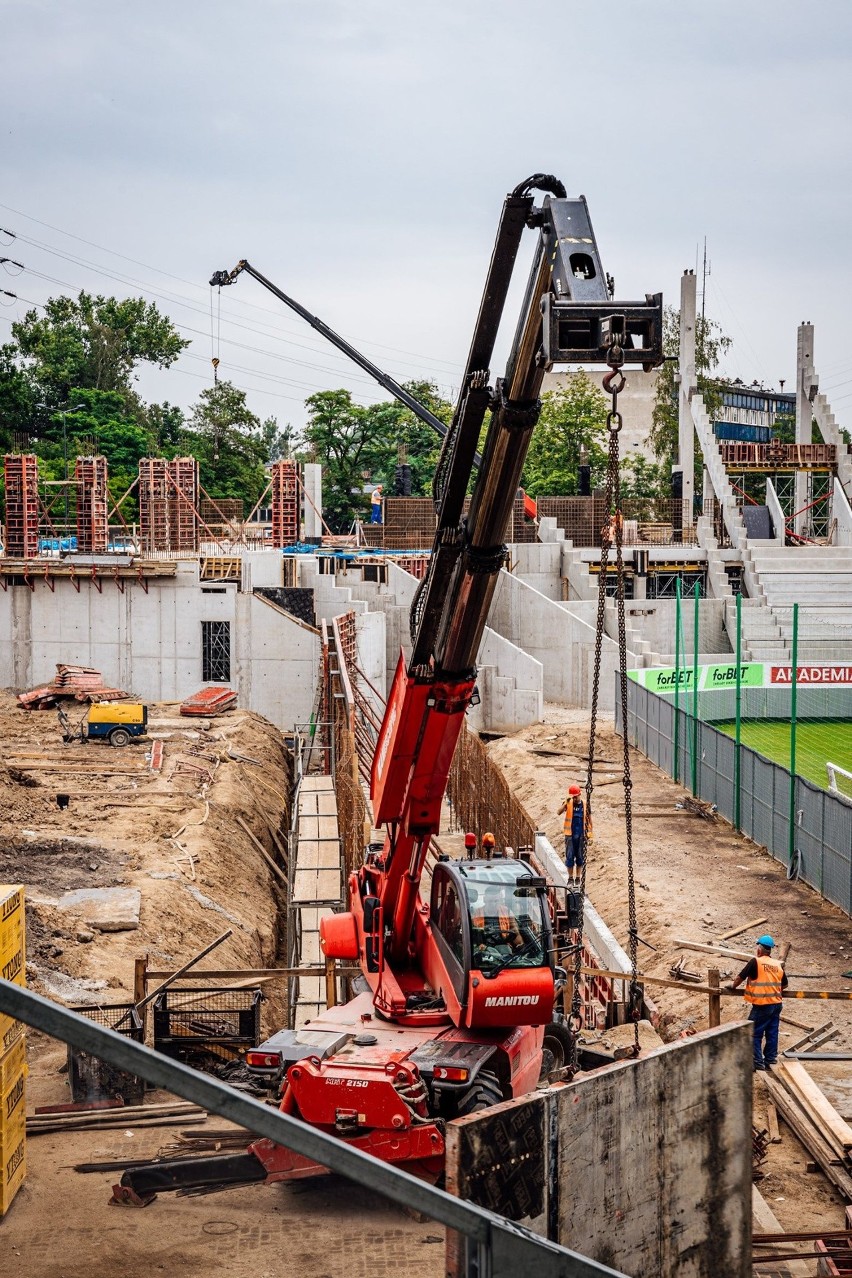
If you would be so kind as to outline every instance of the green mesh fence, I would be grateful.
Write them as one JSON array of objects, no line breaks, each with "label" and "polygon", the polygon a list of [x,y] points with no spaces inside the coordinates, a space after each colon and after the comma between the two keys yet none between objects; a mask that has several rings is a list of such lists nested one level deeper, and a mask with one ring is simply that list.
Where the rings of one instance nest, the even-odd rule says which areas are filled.
[{"label": "green mesh fence", "polygon": [[[701,587],[698,583],[687,596],[678,585],[674,623],[674,654],[672,666],[634,672],[634,678],[649,690],[670,700],[674,709],[672,775],[698,796],[701,788],[700,773],[706,750],[699,726],[705,722],[732,739],[733,821],[741,828],[744,747],[846,802],[852,802],[852,615],[847,626],[827,620],[821,611],[796,604],[787,609],[757,607],[738,596],[726,613],[726,629],[732,653],[708,660],[701,630]],[[789,856],[794,857],[797,814],[792,793],[789,798]]]}]

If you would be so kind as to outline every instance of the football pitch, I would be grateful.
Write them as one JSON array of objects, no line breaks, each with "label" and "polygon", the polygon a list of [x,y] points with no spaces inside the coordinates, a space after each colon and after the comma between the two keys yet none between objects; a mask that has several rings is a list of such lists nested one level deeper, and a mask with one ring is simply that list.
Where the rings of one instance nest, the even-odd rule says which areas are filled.
[{"label": "football pitch", "polygon": [[[796,740],[796,770],[797,774],[823,788],[828,789],[827,760],[852,772],[852,720],[804,720],[797,723]],[[743,720],[741,724],[741,743],[789,769],[791,723],[781,720]],[[712,724],[731,737],[735,736],[735,721],[723,721]],[[852,782],[841,777],[837,779],[843,793],[852,793]]]}]

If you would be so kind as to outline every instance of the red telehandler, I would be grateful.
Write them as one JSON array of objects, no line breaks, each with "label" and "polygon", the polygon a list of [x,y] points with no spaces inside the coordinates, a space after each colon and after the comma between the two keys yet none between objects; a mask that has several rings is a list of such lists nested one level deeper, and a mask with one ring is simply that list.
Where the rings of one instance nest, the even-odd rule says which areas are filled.
[{"label": "red telehandler", "polygon": [[[475,663],[497,578],[507,554],[503,540],[532,432],[539,416],[542,376],[555,363],[656,366],[662,359],[662,296],[616,305],[602,268],[584,197],[569,199],[558,179],[539,173],[517,187],[505,201],[458,403],[445,437],[433,485],[438,525],[430,565],[411,609],[412,656],[399,660],[375,751],[371,782],[374,824],[385,829],[384,845],[371,847],[349,882],[349,910],[321,921],[325,956],[359,962],[368,988],[347,1004],[330,1009],[299,1030],[280,1032],[247,1056],[247,1063],[282,1080],[281,1109],[370,1153],[434,1181],[444,1170],[444,1121],[534,1089],[546,1060],[550,1069],[566,1058],[571,1032],[554,1014],[555,988],[565,974],[555,968],[551,906],[546,882],[525,861],[511,857],[454,861],[442,856],[432,869],[430,900],[420,897],[421,877],[431,839],[439,830],[442,799],[465,712],[475,696]],[[313,1175],[326,1170],[267,1140],[257,1140],[244,1154],[136,1168],[123,1174],[120,1196],[140,1201],[156,1191],[246,1181],[273,1181]],[[533,227],[539,239],[505,375],[489,387],[489,366],[522,232]],[[308,320],[433,426],[428,410],[244,261],[233,271],[214,274],[211,285],[229,284],[244,270]],[[481,459],[475,453],[487,411],[491,413]],[[467,517],[462,506],[474,467],[476,474]],[[533,190],[545,192],[541,206],[534,205]]]}]

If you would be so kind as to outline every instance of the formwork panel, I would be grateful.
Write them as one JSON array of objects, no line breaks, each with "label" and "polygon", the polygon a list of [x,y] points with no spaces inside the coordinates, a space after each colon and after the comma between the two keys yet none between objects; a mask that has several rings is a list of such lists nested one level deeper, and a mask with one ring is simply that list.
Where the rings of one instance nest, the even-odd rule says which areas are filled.
[{"label": "formwork panel", "polygon": [[198,461],[192,457],[168,459],[161,458],[142,458],[139,462],[139,507],[141,536],[144,550],[149,553],[160,551],[197,551],[199,547],[199,520],[198,509],[200,486]]},{"label": "formwork panel", "polygon": [[35,558],[38,553],[39,508],[38,501],[38,459],[32,454],[7,454],[4,459],[6,505],[5,535],[4,539],[5,555],[10,558],[23,559]]},{"label": "formwork panel", "polygon": [[296,543],[299,538],[299,501],[297,463],[291,459],[283,459],[274,463],[272,469],[272,541],[274,548],[279,549]]},{"label": "formwork panel", "polygon": [[108,471],[106,458],[102,456],[77,457],[75,465],[77,550],[83,553],[104,553],[108,548]]}]

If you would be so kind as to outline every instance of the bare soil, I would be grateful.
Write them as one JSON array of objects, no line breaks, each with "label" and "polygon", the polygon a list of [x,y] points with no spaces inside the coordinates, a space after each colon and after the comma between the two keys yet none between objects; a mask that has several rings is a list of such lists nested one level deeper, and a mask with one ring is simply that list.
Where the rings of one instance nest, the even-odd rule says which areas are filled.
[{"label": "bare soil", "polygon": [[[180,719],[174,706],[149,706],[149,731],[165,743],[162,769],[152,774],[144,742],[116,750],[100,743],[64,745],[54,712],[21,711],[10,693],[0,693],[0,881],[27,885],[28,985],[63,1003],[113,1004],[132,1001],[134,958],[147,953],[152,969],[173,970],[230,926],[233,934],[201,967],[221,968],[271,966],[280,961],[284,904],[275,878],[237,819],[239,815],[271,853],[271,832],[288,830],[291,761],[280,733],[259,716],[239,710],[203,722]],[[438,1275],[443,1269],[443,1231],[430,1224],[416,1223],[392,1205],[333,1177],[293,1186],[250,1187],[202,1197],[163,1195],[146,1211],[107,1206],[117,1173],[83,1175],[72,1170],[77,1162],[149,1157],[174,1142],[178,1127],[45,1134],[28,1140],[28,1178],[0,1227],[0,1277],[26,1272],[32,1278],[148,1278],[161,1272],[204,1278],[219,1271],[238,1278],[292,1275],[334,1278],[414,1272]],[[139,888],[142,898],[139,929],[101,934],[52,905],[68,889],[112,886]],[[28,1036],[28,1108],[69,1101],[65,1047],[33,1032]],[[266,985],[262,1032],[271,1032],[284,1024],[284,984]],[[59,792],[70,796],[66,811],[56,805]]]},{"label": "bare soil", "polygon": [[[785,868],[719,818],[714,824],[675,808],[688,793],[637,752],[630,750],[634,819],[634,853],[639,933],[652,949],[639,945],[640,971],[663,978],[680,958],[705,981],[708,967],[722,968],[723,982],[736,975],[744,964],[680,949],[677,939],[713,944],[726,932],[762,916],[768,921],[726,942],[729,947],[751,954],[757,936],[768,930],[780,944],[792,942],[787,968],[792,988],[852,991],[852,983],[840,975],[852,967],[852,924],[847,916],[803,884],[787,881]],[[562,848],[562,818],[556,814],[570,783],[584,785],[590,726],[587,714],[549,705],[545,722],[490,744],[489,749],[532,818],[558,851]],[[622,742],[609,719],[599,731],[596,758],[612,765],[595,767],[594,832],[587,871],[587,893],[621,943],[627,949],[627,880],[622,785],[599,783],[621,777]],[[823,1175],[805,1172],[809,1156],[781,1120],[781,1144],[771,1145],[760,1189],[786,1230],[844,1227],[844,1202]],[[707,996],[648,985],[647,991],[661,1012],[661,1032],[669,1040],[707,1027]],[[832,1020],[842,1033],[825,1050],[852,1050],[852,1002],[790,1001],[786,1013],[811,1027]],[[852,1071],[847,1063],[807,1067],[841,1113],[852,1118]],[[766,1093],[758,1073],[754,1090],[755,1124],[765,1126]],[[740,999],[729,998],[722,1001],[722,1022],[744,1019],[745,1011]],[[803,1036],[804,1030],[782,1022],[781,1049]]]}]

